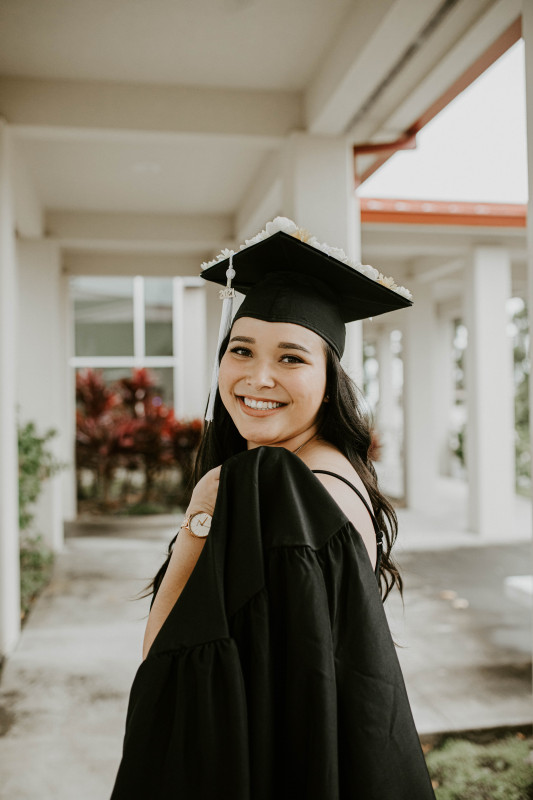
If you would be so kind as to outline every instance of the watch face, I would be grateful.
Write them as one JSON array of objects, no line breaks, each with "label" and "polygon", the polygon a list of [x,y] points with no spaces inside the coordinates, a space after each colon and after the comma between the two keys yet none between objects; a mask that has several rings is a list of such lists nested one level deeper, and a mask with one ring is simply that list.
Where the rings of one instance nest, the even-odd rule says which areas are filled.
[{"label": "watch face", "polygon": [[211,524],[211,516],[208,514],[203,512],[194,515],[191,519],[189,525],[192,532],[197,536],[202,537],[206,537],[209,532]]}]

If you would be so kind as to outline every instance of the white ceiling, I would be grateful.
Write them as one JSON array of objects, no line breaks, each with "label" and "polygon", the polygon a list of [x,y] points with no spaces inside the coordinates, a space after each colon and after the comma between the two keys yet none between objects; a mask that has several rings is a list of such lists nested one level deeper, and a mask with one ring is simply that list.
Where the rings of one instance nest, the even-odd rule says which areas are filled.
[{"label": "white ceiling", "polygon": [[218,214],[238,207],[251,175],[258,169],[269,148],[255,143],[224,139],[216,143],[190,137],[163,141],[57,141],[26,139],[22,138],[16,143],[30,170],[39,196],[46,209],[64,209],[84,211],[113,211],[187,214]]},{"label": "white ceiling", "polygon": [[[272,211],[279,213],[276,194],[267,183],[290,132],[303,130],[313,135],[345,137],[350,142],[390,140],[400,135],[474,62],[521,13],[519,0],[263,0],[0,0],[0,113],[13,128],[18,159],[16,168],[17,220],[18,234],[38,236],[36,207],[43,211],[47,231],[64,230],[64,239],[53,233],[69,252],[109,251],[115,253],[182,252],[208,255],[231,242],[231,232],[261,188],[272,199]],[[249,211],[249,221],[264,211],[261,205]],[[146,215],[147,222],[138,236],[139,216]],[[113,219],[127,235],[113,231]],[[111,214],[105,227],[99,215]]]},{"label": "white ceiling", "polygon": [[0,4],[0,73],[7,75],[201,86],[270,89],[303,89],[327,51],[331,48],[344,16],[355,4],[349,0],[199,0],[3,0]]}]

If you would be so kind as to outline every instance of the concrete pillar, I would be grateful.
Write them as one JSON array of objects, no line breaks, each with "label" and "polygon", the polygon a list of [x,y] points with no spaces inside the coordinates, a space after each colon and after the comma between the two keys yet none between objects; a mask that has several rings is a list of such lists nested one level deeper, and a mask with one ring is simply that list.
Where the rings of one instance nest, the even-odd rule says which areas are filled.
[{"label": "concrete pillar", "polygon": [[380,453],[380,459],[376,466],[382,487],[387,494],[394,497],[404,496],[402,468],[398,446],[398,424],[397,399],[394,392],[393,369],[393,357],[390,338],[390,328],[386,326],[380,326],[377,341],[377,356],[379,367],[378,377],[379,385],[379,399],[376,411],[376,428],[381,446]]},{"label": "concrete pillar", "polygon": [[430,283],[421,283],[411,280],[409,286],[413,296],[413,307],[404,311],[403,334],[404,386],[404,437],[405,493],[407,506],[425,512],[434,508],[436,496],[437,456],[437,444],[435,423],[436,413],[434,375],[435,310]]},{"label": "concrete pillar", "polygon": [[[39,436],[52,427],[58,433],[47,445],[59,461],[69,464],[68,470],[74,471],[71,448],[74,421],[67,413],[66,382],[68,355],[65,346],[66,311],[63,297],[60,253],[58,243],[41,240],[18,240],[17,257],[19,279],[18,338],[17,382],[20,423],[35,422]],[[35,510],[34,530],[43,535],[43,540],[54,550],[62,549],[63,541],[62,475],[58,474],[45,482]]]},{"label": "concrete pillar", "polygon": [[75,391],[75,369],[69,365],[75,354],[74,331],[74,310],[70,292],[69,276],[62,273],[59,280],[59,307],[62,313],[61,325],[63,337],[63,345],[62,349],[64,357],[62,368],[62,374],[64,421],[60,438],[62,458],[63,462],[70,465],[61,475],[60,479],[62,488],[61,493],[63,520],[74,520],[77,515],[77,491],[75,467],[76,406]]},{"label": "concrete pillar", "polygon": [[[184,283],[183,292],[183,313],[181,321],[181,328],[184,342],[186,346],[181,349],[183,364],[181,375],[185,382],[185,390],[183,394],[183,405],[179,413],[186,418],[202,417],[204,411],[208,389],[206,378],[206,299],[204,286],[187,285],[187,279],[183,279]],[[219,299],[219,312],[222,304]],[[213,362],[209,360],[209,368]]]},{"label": "concrete pillar", "polygon": [[[354,188],[352,147],[346,138],[315,136],[295,131],[286,140],[282,161],[282,214],[294,220],[296,224],[307,229],[321,241],[343,249],[350,258],[361,260],[360,214]],[[343,359],[343,366],[358,385],[362,385],[363,376],[362,363],[362,322],[348,324],[346,349]]]},{"label": "concrete pillar", "polygon": [[392,354],[390,342],[390,329],[383,325],[379,330],[377,342],[377,356],[379,367],[378,377],[379,383],[379,400],[377,408],[377,422],[381,435],[385,436],[387,431],[393,423],[394,419],[394,410],[395,400],[393,392],[392,358]]},{"label": "concrete pillar", "polygon": [[512,344],[507,332],[508,317],[505,304],[511,294],[511,270],[509,254],[505,249],[495,246],[481,246],[474,249],[465,269],[465,306],[464,317],[468,332],[468,342],[465,354],[467,405],[466,455],[469,491],[468,528],[488,538],[499,535],[511,524],[514,517],[514,486],[515,482],[514,449],[513,366]]},{"label": "concrete pillar", "polygon": [[[527,299],[529,318],[530,322],[533,315],[533,5],[530,0],[523,0],[522,7],[522,35],[524,40],[526,81],[526,107],[527,129],[528,175],[528,195],[527,232],[527,268],[528,280]],[[529,395],[529,419],[533,422],[533,371],[530,370]],[[530,431],[531,451],[533,454],[533,424],[530,424]]]},{"label": "concrete pillar", "polygon": [[[222,302],[219,298],[219,286],[206,281],[204,290],[205,294],[206,344],[206,359],[204,373],[204,384],[206,388],[204,395],[203,408],[205,408],[210,389],[213,365],[216,353],[222,308]],[[234,299],[233,311],[236,312],[237,304]]]},{"label": "concrete pillar", "polygon": [[451,417],[451,408],[453,401],[453,364],[452,355],[453,333],[453,321],[446,317],[442,318],[439,317],[436,322],[436,334],[434,358],[435,392],[436,412],[435,419],[436,429],[438,473],[447,476],[451,475],[451,464],[449,440]]},{"label": "concrete pillar", "polygon": [[11,170],[11,133],[6,122],[0,119],[0,657],[9,654],[15,646],[20,632],[20,587],[18,509],[18,461],[16,423],[16,373],[15,366],[17,357],[16,316],[17,299],[16,282],[16,263]]}]

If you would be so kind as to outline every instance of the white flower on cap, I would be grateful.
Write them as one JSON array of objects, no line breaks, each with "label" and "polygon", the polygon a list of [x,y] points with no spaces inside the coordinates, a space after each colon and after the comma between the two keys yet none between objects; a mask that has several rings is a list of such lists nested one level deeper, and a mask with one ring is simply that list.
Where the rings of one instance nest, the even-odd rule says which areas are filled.
[{"label": "white flower on cap", "polygon": [[396,287],[395,291],[402,296],[409,300],[412,300],[412,295],[410,291],[401,285],[400,287]]},{"label": "white flower on cap", "polygon": [[377,280],[379,274],[378,270],[370,265],[363,265],[359,265],[359,270],[367,277],[373,280]]},{"label": "white flower on cap", "polygon": [[397,288],[393,278],[384,276],[382,273],[379,273],[377,281],[381,284],[392,290],[394,290]]},{"label": "white flower on cap", "polygon": [[[285,217],[278,216],[274,220],[267,223],[264,229],[240,246],[240,251],[258,243],[280,231],[295,237],[330,256],[360,272],[369,278],[396,292],[407,299],[412,300],[412,293],[403,286],[398,287],[392,277],[386,277],[371,265],[364,265],[349,258],[342,249],[318,241],[315,236],[311,236],[307,230],[298,227],[295,222]],[[226,248],[214,259],[201,265],[202,269],[208,268],[229,257],[231,251]]]},{"label": "white flower on cap", "polygon": [[277,217],[272,221],[268,222],[266,225],[266,235],[270,236],[280,231],[292,235],[299,230],[297,225],[291,220],[285,217]]},{"label": "white flower on cap", "polygon": [[263,230],[250,239],[246,240],[244,244],[240,246],[240,250],[244,249],[257,243],[267,238],[267,234],[265,230]]}]

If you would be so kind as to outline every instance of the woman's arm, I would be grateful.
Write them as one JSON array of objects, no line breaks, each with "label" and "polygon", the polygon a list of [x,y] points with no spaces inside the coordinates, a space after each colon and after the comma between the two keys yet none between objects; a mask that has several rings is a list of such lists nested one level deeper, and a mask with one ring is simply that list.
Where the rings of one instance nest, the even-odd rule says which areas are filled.
[{"label": "woman's arm", "polygon": [[170,561],[152,606],[148,619],[143,642],[143,660],[145,659],[152,644],[167,617],[186,584],[197,562],[206,540],[194,537],[181,528],[174,544]]},{"label": "woman's arm", "polygon": [[[145,659],[153,642],[193,571],[205,543],[205,539],[196,537],[182,528],[179,532],[173,547],[171,556],[167,569],[159,587],[148,618],[143,644],[143,660]],[[186,512],[186,516],[198,512],[206,512],[213,516],[217,496],[221,467],[216,467],[204,475],[194,488],[189,506]]]}]

